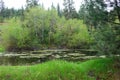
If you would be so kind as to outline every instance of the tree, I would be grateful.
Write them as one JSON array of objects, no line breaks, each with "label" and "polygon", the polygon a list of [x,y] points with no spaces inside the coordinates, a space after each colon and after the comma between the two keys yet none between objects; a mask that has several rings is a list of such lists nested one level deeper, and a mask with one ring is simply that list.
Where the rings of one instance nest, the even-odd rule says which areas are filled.
[{"label": "tree", "polygon": [[[98,13],[99,15],[99,16],[101,15],[99,14],[104,14],[102,15],[101,16],[105,16],[104,17],[100,17],[101,19],[98,19],[98,17],[95,18],[104,22],[110,22],[114,24],[117,24],[114,22],[117,18],[120,22],[120,8],[119,4],[120,6],[120,1],[118,0],[102,0],[98,1],[98,0],[93,1],[95,0],[92,0],[88,1],[90,0],[85,0],[85,3],[88,3],[85,5],[86,7],[87,12],[89,9],[89,12],[91,12],[90,16],[91,14],[92,16],[92,13],[97,15]],[[109,8],[113,8],[111,10],[107,9]],[[115,17],[116,16],[118,17]]]},{"label": "tree", "polygon": [[4,20],[4,10],[5,8],[3,0],[0,0],[0,22],[3,22]]},{"label": "tree", "polygon": [[56,9],[53,3],[52,2],[51,9]]},{"label": "tree", "polygon": [[120,0],[114,0],[115,8],[118,18],[120,24]]},{"label": "tree", "polygon": [[25,26],[27,26],[30,30],[31,36],[31,40],[36,44],[34,45],[38,44],[36,45],[43,44],[43,45],[52,44],[49,42],[53,41],[51,42],[54,43],[53,36],[52,36],[55,32],[55,27],[57,26],[57,22],[58,18],[57,11],[54,9],[50,9],[52,10],[47,11],[40,7],[35,7],[37,8],[32,8],[28,11],[30,12],[25,13]]},{"label": "tree", "polygon": [[77,16],[78,18],[77,13],[73,5],[74,5],[74,1],[72,0],[64,0],[64,4],[63,2],[64,8],[63,13],[66,19],[77,18]]},{"label": "tree", "polygon": [[27,5],[27,9],[31,8],[32,7],[38,6],[39,4],[38,5],[39,0],[26,0]]},{"label": "tree", "polygon": [[83,3],[80,7],[78,15],[79,15],[79,19],[84,19],[84,9],[85,11]]},{"label": "tree", "polygon": [[[119,6],[119,2],[116,0],[114,0],[112,3],[111,0],[109,0],[109,5],[113,5],[115,6],[111,6],[109,7],[113,7],[113,9],[109,11],[108,11],[107,7],[108,9],[109,6],[106,6],[106,1],[104,0],[85,0],[84,4],[83,4],[81,9],[85,9],[83,10],[79,10],[82,12],[82,16],[84,16],[83,18],[85,23],[86,23],[88,27],[88,31],[90,32],[92,37],[93,37],[95,42],[94,49],[98,50],[99,53],[104,54],[110,56],[110,55],[118,53],[118,52],[120,48],[120,42],[117,41],[120,40],[120,33],[116,33],[119,32],[120,32],[120,28],[118,28],[120,25],[120,22],[115,21],[118,20],[119,20],[119,8],[120,10]],[[115,29],[116,27],[117,27],[117,29]]]},{"label": "tree", "polygon": [[4,18],[8,19],[9,18],[17,17],[21,17],[22,21],[24,19],[22,19],[24,16],[24,11],[23,6],[21,9],[17,9],[17,10],[13,8],[4,8],[4,13],[3,14]]},{"label": "tree", "polygon": [[62,12],[60,8],[60,6],[61,5],[57,4],[57,12],[59,17],[62,17]]},{"label": "tree", "polygon": [[24,15],[24,9],[22,5],[21,9],[18,9],[16,13],[16,16],[19,16],[21,21],[24,21],[25,16]]}]

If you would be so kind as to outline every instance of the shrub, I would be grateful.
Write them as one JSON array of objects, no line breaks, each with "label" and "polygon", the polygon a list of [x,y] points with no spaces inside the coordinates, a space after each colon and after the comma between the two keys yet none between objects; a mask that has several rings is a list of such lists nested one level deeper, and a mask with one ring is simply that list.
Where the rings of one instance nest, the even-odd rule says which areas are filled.
[{"label": "shrub", "polygon": [[8,24],[5,26],[3,26],[1,35],[2,39],[2,45],[6,48],[4,49],[8,50],[12,51],[10,50],[21,49],[30,47],[30,40],[31,42],[29,35],[29,29],[25,27],[23,27],[21,26],[21,22],[20,21],[15,19],[14,17],[13,19],[9,20]]},{"label": "shrub", "polygon": [[56,31],[56,34],[54,34],[55,42],[57,44],[63,46],[63,45],[69,48],[85,48],[86,46],[89,47],[88,44],[90,44],[92,41],[87,30],[87,28],[83,23],[83,21],[75,19],[65,20],[63,17],[58,24]]}]

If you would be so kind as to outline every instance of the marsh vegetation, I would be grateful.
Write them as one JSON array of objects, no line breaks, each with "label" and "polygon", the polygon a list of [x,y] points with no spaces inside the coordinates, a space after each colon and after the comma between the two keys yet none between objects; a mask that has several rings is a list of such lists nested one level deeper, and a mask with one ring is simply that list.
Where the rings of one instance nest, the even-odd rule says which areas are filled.
[{"label": "marsh vegetation", "polygon": [[[50,9],[45,9],[43,4],[39,4],[39,0],[26,0],[26,7],[20,8],[22,9],[6,8],[4,4],[4,0],[0,0],[0,58],[0,80],[58,80],[120,80],[119,73],[120,75],[120,16],[120,0],[84,0],[84,3],[81,4],[79,11],[76,11],[73,0],[64,0],[63,6],[65,6],[63,10],[58,3],[57,8],[52,4]],[[111,6],[112,10],[108,10]]]}]

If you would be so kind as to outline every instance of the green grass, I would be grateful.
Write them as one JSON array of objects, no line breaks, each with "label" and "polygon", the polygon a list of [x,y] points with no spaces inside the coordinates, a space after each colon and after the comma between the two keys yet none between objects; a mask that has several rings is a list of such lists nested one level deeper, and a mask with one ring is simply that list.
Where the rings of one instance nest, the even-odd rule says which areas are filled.
[{"label": "green grass", "polygon": [[[36,65],[30,66],[1,66],[0,69],[0,80],[95,80],[97,79],[93,78],[97,76],[97,74],[102,74],[102,78],[104,74],[104,77],[108,71],[112,70],[113,59],[109,58],[106,59],[100,59],[90,60],[85,62],[75,63],[63,61],[51,61],[44,63]],[[93,71],[95,75],[94,77],[87,76],[89,75],[87,74],[91,71]]]}]

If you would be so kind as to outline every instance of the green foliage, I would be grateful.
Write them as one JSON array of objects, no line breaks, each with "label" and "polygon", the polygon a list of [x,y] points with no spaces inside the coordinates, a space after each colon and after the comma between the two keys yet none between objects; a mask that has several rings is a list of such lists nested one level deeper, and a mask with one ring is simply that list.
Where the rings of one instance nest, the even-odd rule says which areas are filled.
[{"label": "green foliage", "polygon": [[[111,60],[110,58],[108,59],[102,59],[90,60],[85,62],[79,63],[75,63],[63,61],[52,61],[41,64],[36,65],[32,66],[2,66],[0,68],[0,79],[5,80],[9,80],[7,79],[12,80],[40,80],[38,79],[43,80],[94,80],[99,76],[100,78],[107,77],[108,72],[112,72],[113,73],[114,68],[112,67],[114,66],[112,66],[114,62],[112,58]],[[90,73],[92,74],[93,72],[94,76],[92,77],[90,77],[88,73],[91,71],[94,71]],[[113,75],[109,77],[109,79],[112,78]],[[103,75],[105,76],[102,76]]]},{"label": "green foliage", "polygon": [[54,36],[56,40],[56,44],[57,43],[60,45],[64,45],[62,46],[66,45],[67,47],[76,48],[84,48],[86,45],[88,47],[87,43],[88,44],[91,42],[90,37],[88,33],[87,28],[83,23],[84,22],[76,19],[64,20],[66,19],[62,18],[60,23],[56,31],[58,32],[54,35]]},{"label": "green foliage", "polygon": [[92,47],[100,53],[100,54],[104,54],[108,56],[110,56],[114,54],[116,54],[117,48],[117,46],[115,42],[116,42],[115,38],[116,40],[116,36],[111,27],[107,26],[103,26],[99,29],[100,28],[96,29],[96,30],[93,35],[94,37],[95,45]]},{"label": "green foliage", "polygon": [[64,0],[63,6],[64,5],[63,14],[67,20],[68,19],[78,18],[78,15],[74,7],[74,1],[72,0]]},{"label": "green foliage", "polygon": [[23,6],[22,8],[17,10],[13,8],[4,8],[0,13],[0,21],[1,23],[5,22],[6,19],[10,19],[14,17],[17,17],[15,18],[20,17],[22,22],[24,19],[24,11]]},{"label": "green foliage", "polygon": [[7,25],[4,26],[1,31],[2,31],[2,43],[6,50],[12,50],[21,49],[19,50],[29,49],[29,48],[33,50],[34,49],[39,49],[47,47],[55,46],[57,48],[61,47],[64,48],[64,47],[69,48],[88,48],[90,43],[92,42],[91,38],[90,37],[86,27],[82,20],[72,19],[66,20],[65,17],[59,17],[57,12],[54,8],[48,11],[43,8],[39,7],[36,7],[29,9],[29,13],[27,10],[24,14],[24,22],[21,21],[20,18],[17,17],[10,20],[7,20]]},{"label": "green foliage", "polygon": [[33,8],[30,10],[24,15],[26,16],[25,23],[24,25],[28,27],[31,31],[30,30],[31,34],[32,40],[38,41],[39,44],[44,45],[54,45],[58,47],[58,46],[71,47],[78,47],[86,45],[86,44],[82,45],[81,46],[82,42],[87,43],[89,43],[89,38],[90,38],[88,33],[87,30],[86,26],[83,24],[82,24],[83,22],[76,19],[73,19],[67,20],[63,17],[60,18],[58,15],[57,11],[55,9],[49,10],[47,11],[42,8],[39,7]]},{"label": "green foliage", "polygon": [[7,50],[15,49],[16,48],[20,48],[29,47],[30,45],[29,41],[30,43],[29,33],[29,29],[24,27],[21,27],[21,24],[19,20],[15,21],[17,20],[13,18],[14,19],[12,19],[8,22],[10,23],[5,26],[3,26],[1,35],[2,39],[2,44],[5,48]]},{"label": "green foliage", "polygon": [[59,4],[57,4],[57,12],[59,17],[62,17],[62,12]]},{"label": "green foliage", "polygon": [[27,5],[27,9],[37,6],[38,6],[38,1],[40,0],[26,0]]},{"label": "green foliage", "polygon": [[0,17],[0,23],[5,21],[4,20],[4,19],[1,15]]},{"label": "green foliage", "polygon": [[87,24],[89,32],[92,34],[90,35],[94,37],[94,39],[95,43],[93,47],[95,48],[93,49],[97,49],[100,54],[104,54],[109,56],[113,54],[116,54],[116,51],[118,55],[119,53],[119,51],[118,51],[120,48],[119,44],[120,44],[118,41],[115,40],[119,37],[120,34],[116,34],[115,32],[119,32],[120,30],[120,29],[116,29],[115,31],[114,27],[115,27],[119,25],[120,25],[120,24],[115,22],[116,20],[116,16],[119,17],[119,15],[116,15],[117,10],[115,9],[118,7],[114,7],[116,8],[112,10],[114,11],[108,12],[104,9],[106,9],[106,7],[103,0],[97,1],[99,0],[85,0],[84,4],[82,6],[82,8],[81,8],[79,13],[81,18],[85,20],[83,21]]},{"label": "green foliage", "polygon": [[30,11],[25,14],[26,18],[25,20],[26,20],[24,25],[28,27],[30,30],[32,39],[35,40],[37,40],[39,44],[46,44],[50,43],[51,37],[52,39],[52,34],[53,34],[55,30],[54,30],[57,25],[58,15],[57,17],[57,12],[55,10],[47,11],[42,8],[36,7],[38,8],[34,8],[30,10]]},{"label": "green foliage", "polygon": [[85,20],[84,19],[85,13],[84,9],[85,11],[85,5],[83,3],[80,7],[78,14],[79,15],[79,19]]},{"label": "green foliage", "polygon": [[0,52],[4,52],[5,50],[5,49],[1,44],[0,48]]},{"label": "green foliage", "polygon": [[0,2],[0,23],[4,21],[4,7],[5,9],[4,1],[2,0]]}]

